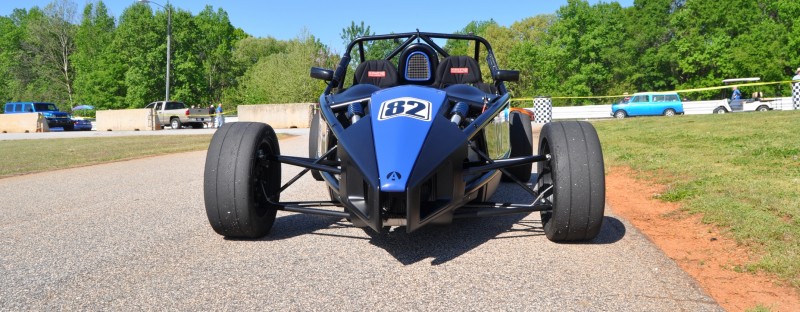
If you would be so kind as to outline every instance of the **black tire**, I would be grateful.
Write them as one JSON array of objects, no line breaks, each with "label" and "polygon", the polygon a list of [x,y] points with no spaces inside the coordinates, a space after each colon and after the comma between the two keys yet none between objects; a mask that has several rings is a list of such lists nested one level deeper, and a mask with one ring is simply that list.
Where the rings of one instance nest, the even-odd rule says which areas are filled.
[{"label": "black tire", "polygon": [[170,121],[171,128],[174,129],[179,129],[182,127],[182,123],[179,118],[172,118]]},{"label": "black tire", "polygon": [[627,113],[623,110],[618,110],[614,113],[614,117],[618,119],[623,119],[627,117]]},{"label": "black tire", "polygon": [[201,129],[203,128],[203,124],[201,123],[192,123],[191,127],[194,129]]},{"label": "black tire", "polygon": [[[531,120],[529,115],[519,112],[514,111],[509,114],[509,128],[510,150],[509,157],[523,157],[533,155]],[[532,163],[528,163],[523,165],[512,167],[506,169],[513,177],[525,183],[530,180],[532,168]],[[504,175],[502,181],[513,181]]]},{"label": "black tire", "polygon": [[68,126],[64,126],[63,129],[65,131],[74,131],[74,125],[70,125]]},{"label": "black tire", "polygon": [[258,238],[268,234],[274,222],[278,206],[269,203],[267,197],[273,202],[278,203],[281,178],[281,164],[276,161],[269,161],[270,156],[280,154],[277,137],[273,129],[264,123],[250,122],[238,122],[223,125],[213,136],[207,154],[204,177],[204,198],[207,215],[212,228],[220,235],[235,238]]},{"label": "black tire", "polygon": [[670,109],[666,109],[663,114],[665,116],[671,117],[676,115],[676,113],[674,109],[668,108]]},{"label": "black tire", "polygon": [[[321,120],[319,115],[320,113],[318,109],[313,109],[309,131],[309,158],[317,158],[321,155],[318,151],[319,141],[320,124]],[[312,169],[311,174],[314,179],[318,181],[322,181],[323,179],[321,173],[317,170]]]},{"label": "black tire", "polygon": [[590,123],[578,121],[550,122],[542,128],[539,143],[539,154],[552,156],[550,160],[538,163],[538,175],[537,184],[541,193],[551,185],[553,190],[546,197],[553,205],[552,211],[543,211],[541,215],[544,231],[548,239],[555,242],[580,241],[595,239],[601,228],[603,219],[605,202],[605,188],[604,165],[601,147],[596,131]]},{"label": "black tire", "polygon": [[720,106],[714,109],[713,114],[723,114],[727,113],[726,109],[725,108]]},{"label": "black tire", "polygon": [[770,109],[766,106],[764,105],[760,105],[762,106],[757,107],[756,111],[763,112],[765,112],[769,110]]}]

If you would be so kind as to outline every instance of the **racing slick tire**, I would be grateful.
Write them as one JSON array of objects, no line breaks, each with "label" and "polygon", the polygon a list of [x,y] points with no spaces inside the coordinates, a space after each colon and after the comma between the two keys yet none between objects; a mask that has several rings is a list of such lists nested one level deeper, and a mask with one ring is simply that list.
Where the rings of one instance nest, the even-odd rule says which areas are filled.
[{"label": "racing slick tire", "polygon": [[[531,124],[531,115],[513,109],[509,115],[509,127],[510,149],[509,157],[523,157],[533,155],[532,135]],[[530,180],[532,168],[532,163],[522,165],[508,168],[505,170],[518,180],[522,182],[526,182]],[[512,181],[512,180],[503,174],[503,181]]]},{"label": "racing slick tire", "polygon": [[204,176],[204,198],[207,215],[212,228],[220,235],[233,238],[258,238],[268,234],[274,222],[278,206],[273,203],[279,202],[279,191],[281,179],[281,163],[270,159],[280,154],[277,136],[271,126],[257,122],[237,122],[223,125],[213,136],[207,154]]},{"label": "racing slick tire", "polygon": [[[321,121],[320,118],[320,113],[318,109],[312,109],[312,114],[310,126],[309,131],[309,158],[317,158],[321,155],[318,151],[319,142],[320,126]],[[313,178],[318,181],[322,181],[323,180],[322,176],[318,170],[314,170],[310,170],[310,171]]]},{"label": "racing slick tire", "polygon": [[[540,192],[545,192],[545,198],[552,203],[552,210],[540,212],[546,238],[554,242],[584,241],[594,239],[601,229],[604,214],[605,194],[604,162],[600,143],[595,129],[590,123],[579,121],[550,122],[542,128],[539,143],[539,155],[550,155],[550,160],[537,163],[538,174],[537,185]],[[552,191],[546,190],[552,186]]]}]

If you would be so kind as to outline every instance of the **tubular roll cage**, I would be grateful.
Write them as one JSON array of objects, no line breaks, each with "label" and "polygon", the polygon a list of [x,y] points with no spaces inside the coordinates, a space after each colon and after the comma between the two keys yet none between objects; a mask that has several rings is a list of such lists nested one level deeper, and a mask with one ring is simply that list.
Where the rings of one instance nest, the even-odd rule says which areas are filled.
[{"label": "tubular roll cage", "polygon": [[[334,88],[342,89],[347,69],[351,59],[351,51],[357,45],[361,62],[365,61],[364,43],[369,41],[406,39],[406,40],[384,58],[388,60],[396,56],[416,40],[421,40],[431,46],[441,55],[445,57],[450,55],[431,39],[443,39],[475,41],[474,58],[478,59],[480,55],[480,44],[485,45],[487,52],[486,61],[493,75],[499,70],[490,45],[484,38],[473,35],[426,33],[418,32],[360,37],[352,41],[347,47],[340,62],[320,99],[320,110],[326,125],[331,129],[331,134],[338,138],[345,128],[336,118],[333,108],[344,108],[346,104],[368,100],[369,98],[352,100],[345,103],[333,103],[329,96]],[[537,183],[530,187],[509,173],[506,168],[534,162],[550,161],[551,155],[536,155],[493,160],[481,150],[473,142],[468,146],[483,160],[465,163],[463,169],[465,173],[481,173],[493,170],[497,170],[535,198],[530,204],[485,202],[481,203],[469,203],[454,211],[453,218],[462,218],[496,216],[552,210],[552,203],[547,197],[553,193],[553,185],[545,184],[539,189]],[[305,168],[281,186],[278,192],[282,192],[311,170],[318,170],[325,178],[325,182],[335,189],[339,189],[338,180],[333,175],[341,174],[340,162],[326,159],[337,151],[338,144],[329,149],[317,159],[282,155],[266,156],[269,160]],[[510,97],[503,82],[495,78],[495,84],[500,95],[490,101],[491,105],[468,125],[462,129],[470,140],[489,124],[508,104]],[[315,207],[344,207],[341,203],[333,201],[307,201],[275,202],[269,201],[279,210],[340,218],[347,218],[351,216],[349,212],[335,211]],[[482,179],[467,186],[467,192],[478,189],[488,183],[490,179]]]}]

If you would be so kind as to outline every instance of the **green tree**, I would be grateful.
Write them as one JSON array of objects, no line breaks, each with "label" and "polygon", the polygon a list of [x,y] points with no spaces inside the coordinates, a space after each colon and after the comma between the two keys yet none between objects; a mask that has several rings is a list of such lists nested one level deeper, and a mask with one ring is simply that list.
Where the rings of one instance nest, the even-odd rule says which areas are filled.
[{"label": "green tree", "polygon": [[0,17],[0,103],[13,100],[14,98],[14,90],[16,83],[14,65],[18,59],[19,51],[20,39],[22,32],[19,26],[15,24],[14,20],[9,17]]},{"label": "green tree", "polygon": [[[195,19],[190,12],[184,10],[172,8],[172,25],[171,68],[170,99],[184,102],[188,104],[209,103],[211,98],[205,74],[203,60],[205,48],[201,46],[203,34],[197,24]],[[164,25],[166,25],[166,12],[158,11],[155,18],[160,21],[163,14]],[[166,69],[166,60],[164,56],[161,68]],[[166,41],[164,41],[164,55],[166,55]],[[165,31],[167,27],[162,27]]]},{"label": "green tree", "polygon": [[236,85],[236,77],[234,69],[235,65],[233,58],[233,49],[237,42],[243,38],[243,33],[239,32],[231,25],[227,12],[221,9],[214,11],[211,6],[206,6],[194,19],[200,34],[199,42],[195,43],[200,49],[200,58],[203,67],[205,86],[204,96],[201,100],[207,103],[221,101],[225,90]]},{"label": "green tree", "polygon": [[284,103],[315,102],[325,86],[321,82],[310,77],[308,73],[310,67],[314,66],[330,68],[334,65],[335,58],[330,57],[330,53],[327,48],[311,35],[303,34],[297,39],[288,42],[286,52],[276,53],[262,58],[244,74],[240,81],[236,94],[230,97],[235,104],[263,104]]},{"label": "green tree", "polygon": [[[493,19],[486,21],[473,21],[469,23],[461,30],[456,32],[456,34],[472,34],[480,36],[484,36],[487,28],[491,26],[499,26]],[[463,40],[447,40],[443,49],[451,55],[472,55],[470,48],[472,47],[469,43]]]},{"label": "green tree", "polygon": [[[151,101],[162,99],[164,95],[165,59],[165,38],[166,18],[159,23],[154,17],[150,8],[144,4],[134,4],[124,10],[120,17],[112,45],[112,50],[117,51],[116,57],[112,61],[116,64],[124,64],[124,71],[122,75],[124,101],[111,104],[113,108],[141,108]],[[155,29],[162,29],[161,34]]]},{"label": "green tree", "polygon": [[112,43],[114,39],[115,21],[113,17],[109,15],[107,8],[101,0],[96,3],[89,3],[84,8],[81,23],[78,27],[75,40],[76,50],[72,57],[75,70],[75,84],[76,102],[95,105],[99,109],[114,107],[114,103],[121,103],[124,98],[124,86],[121,82],[125,68],[114,60],[116,51],[112,50]]},{"label": "green tree", "polygon": [[57,102],[64,109],[72,106],[74,91],[73,87],[74,71],[70,59],[75,49],[74,39],[75,35],[76,4],[68,0],[55,0],[46,6],[42,15],[33,15],[34,22],[27,23],[27,33],[24,39],[23,47],[29,56],[29,60],[38,75],[48,80],[51,87],[55,87],[50,93],[48,100]]},{"label": "green tree", "polygon": [[495,55],[501,68],[516,70],[520,71],[520,82],[507,84],[516,96],[528,96],[550,94],[543,90],[551,90],[558,84],[552,80],[552,71],[557,67],[553,64],[553,58],[548,55],[547,51],[550,47],[550,40],[549,29],[556,19],[556,15],[537,15],[514,23],[506,30],[494,30],[495,27],[490,27],[487,31],[486,38],[492,43]]}]

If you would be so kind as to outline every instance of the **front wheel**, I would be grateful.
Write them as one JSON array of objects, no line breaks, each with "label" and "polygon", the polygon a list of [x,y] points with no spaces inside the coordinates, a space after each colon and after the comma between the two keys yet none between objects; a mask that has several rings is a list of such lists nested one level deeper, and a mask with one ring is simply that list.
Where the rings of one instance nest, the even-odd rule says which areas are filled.
[{"label": "front wheel", "polygon": [[623,119],[627,117],[627,116],[626,112],[622,110],[619,110],[615,112],[614,117],[618,119]]},{"label": "front wheel", "polygon": [[273,129],[264,123],[250,122],[240,122],[223,125],[213,136],[207,153],[204,176],[204,198],[207,215],[212,228],[220,235],[235,238],[258,238],[268,234],[274,222],[278,207],[275,203],[279,202],[279,191],[281,179],[281,164],[273,158],[280,154],[277,137]]},{"label": "front wheel", "polygon": [[597,133],[591,124],[579,121],[550,122],[542,128],[539,143],[539,155],[550,155],[550,160],[538,163],[538,171],[537,185],[539,190],[552,205],[552,210],[542,212],[541,217],[546,237],[553,242],[581,241],[594,239],[600,231],[603,219],[605,203],[605,185],[603,156]]},{"label": "front wheel", "polygon": [[723,107],[718,107],[714,109],[713,114],[725,114],[727,112],[725,108]]},{"label": "front wheel", "polygon": [[761,112],[765,112],[769,110],[767,106],[761,105],[763,106],[760,106],[755,110]]}]

